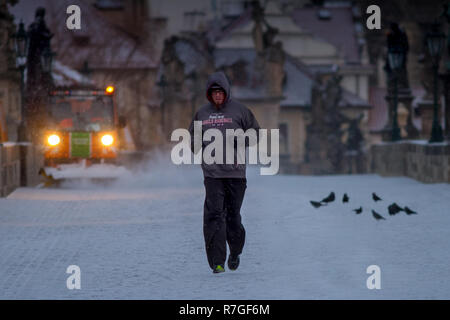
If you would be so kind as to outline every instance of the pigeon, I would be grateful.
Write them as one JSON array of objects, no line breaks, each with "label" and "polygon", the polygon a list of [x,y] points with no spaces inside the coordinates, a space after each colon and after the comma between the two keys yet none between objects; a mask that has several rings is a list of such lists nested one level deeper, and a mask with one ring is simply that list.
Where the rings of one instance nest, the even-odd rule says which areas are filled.
[{"label": "pigeon", "polygon": [[403,210],[407,215],[416,214],[418,213],[412,210],[406,206],[405,206]]},{"label": "pigeon", "polygon": [[385,218],[372,209],[372,213],[374,218],[377,220],[386,220]]},{"label": "pigeon", "polygon": [[359,214],[363,211],[362,207],[352,210],[357,214]]},{"label": "pigeon", "polygon": [[372,195],[373,200],[376,202],[382,200],[382,199],[373,192]]},{"label": "pigeon", "polygon": [[335,196],[334,192],[331,192],[327,197],[321,200],[321,202],[323,202],[327,203],[331,202],[335,200]]},{"label": "pigeon", "polygon": [[342,200],[343,203],[347,203],[349,200],[349,198],[347,194],[345,193]]},{"label": "pigeon", "polygon": [[389,215],[394,215],[400,212],[400,211],[404,211],[404,209],[400,207],[395,203],[394,203],[390,205],[389,205],[388,209],[389,213]]},{"label": "pigeon", "polygon": [[316,208],[318,208],[322,206],[323,204],[319,202],[315,201],[310,201],[311,204]]}]

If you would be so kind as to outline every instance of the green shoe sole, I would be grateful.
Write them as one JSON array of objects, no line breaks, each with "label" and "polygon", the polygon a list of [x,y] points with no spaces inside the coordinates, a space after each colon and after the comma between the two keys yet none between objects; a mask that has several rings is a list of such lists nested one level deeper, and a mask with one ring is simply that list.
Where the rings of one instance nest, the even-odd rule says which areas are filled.
[{"label": "green shoe sole", "polygon": [[215,267],[213,271],[213,273],[221,273],[225,272],[225,270],[223,266],[219,265]]}]

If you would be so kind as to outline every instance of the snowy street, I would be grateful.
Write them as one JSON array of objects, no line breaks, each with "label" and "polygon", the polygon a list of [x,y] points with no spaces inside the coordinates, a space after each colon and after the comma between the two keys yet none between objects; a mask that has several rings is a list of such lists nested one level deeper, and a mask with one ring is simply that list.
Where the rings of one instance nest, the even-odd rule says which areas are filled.
[{"label": "snowy street", "polygon": [[[262,176],[253,168],[247,172],[248,186],[241,214],[248,234],[239,270],[214,275],[207,264],[202,233],[204,191],[200,167],[177,167],[166,165],[151,165],[145,173],[129,174],[107,188],[92,185],[74,184],[57,189],[19,188],[7,198],[0,199],[0,299],[450,299],[450,184],[423,184],[408,178],[385,178],[375,175],[331,176]],[[78,265],[81,270],[81,290],[69,290],[66,286],[68,265]],[[381,269],[381,289],[368,290],[366,268],[375,264]],[[390,217],[386,207],[394,202],[417,211],[417,215],[408,216],[403,212]],[[325,207],[314,209],[308,201],[322,199],[332,191],[336,192],[336,200]],[[371,208],[384,216],[386,220],[377,221],[372,217]],[[371,193],[376,192],[383,200],[376,203],[372,200]],[[344,191],[351,198],[346,205],[341,201]],[[352,210],[361,206],[364,212],[357,216]]]}]

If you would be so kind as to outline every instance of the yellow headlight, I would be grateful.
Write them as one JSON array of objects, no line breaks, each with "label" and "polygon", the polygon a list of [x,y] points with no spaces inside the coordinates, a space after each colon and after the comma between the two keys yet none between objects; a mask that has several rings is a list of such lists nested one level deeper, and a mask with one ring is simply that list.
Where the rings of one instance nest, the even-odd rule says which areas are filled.
[{"label": "yellow headlight", "polygon": [[52,135],[50,135],[47,140],[49,145],[54,146],[58,145],[60,142],[60,137],[58,135],[54,134]]},{"label": "yellow headlight", "polygon": [[103,145],[108,146],[112,145],[114,141],[113,137],[109,134],[107,134],[102,136],[101,141]]},{"label": "yellow headlight", "polygon": [[115,90],[116,89],[112,86],[108,86],[105,90],[108,94],[112,94]]}]

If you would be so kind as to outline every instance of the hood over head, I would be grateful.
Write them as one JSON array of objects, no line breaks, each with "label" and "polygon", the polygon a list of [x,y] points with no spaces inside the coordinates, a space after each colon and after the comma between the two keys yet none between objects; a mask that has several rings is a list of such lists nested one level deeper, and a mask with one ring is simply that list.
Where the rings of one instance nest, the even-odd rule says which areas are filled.
[{"label": "hood over head", "polygon": [[214,103],[211,96],[211,90],[213,86],[218,86],[222,88],[225,92],[226,96],[225,97],[224,105],[230,98],[231,93],[230,90],[230,85],[228,80],[226,76],[223,72],[219,71],[221,72],[216,72],[210,75],[207,82],[206,91],[206,96],[209,102],[210,101],[213,105]]}]

